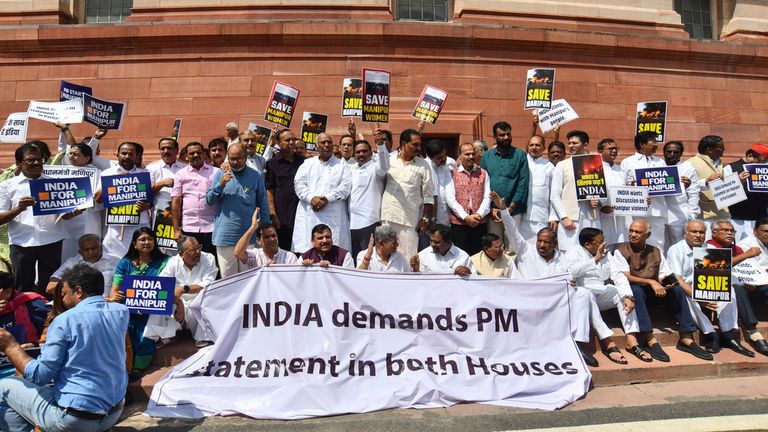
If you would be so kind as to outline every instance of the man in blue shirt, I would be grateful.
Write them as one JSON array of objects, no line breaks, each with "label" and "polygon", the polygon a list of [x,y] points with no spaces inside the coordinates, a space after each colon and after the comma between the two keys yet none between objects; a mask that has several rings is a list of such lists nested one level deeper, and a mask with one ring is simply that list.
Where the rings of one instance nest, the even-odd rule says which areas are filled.
[{"label": "man in blue shirt", "polygon": [[264,210],[260,212],[261,226],[271,224],[265,184],[262,176],[255,170],[247,166],[245,147],[240,143],[235,143],[228,146],[227,153],[229,168],[223,169],[214,175],[211,185],[206,194],[206,202],[210,205],[219,204],[215,218],[212,242],[216,247],[221,277],[227,277],[249,269],[246,265],[241,263],[234,254],[234,249],[239,240],[251,225],[251,216],[257,207]]},{"label": "man in blue shirt", "polygon": [[0,348],[17,368],[23,371],[23,377],[6,378],[0,381],[0,431],[32,431],[35,426],[47,431],[70,431],[85,432],[106,430],[115,424],[122,410],[127,384],[125,342],[129,313],[124,305],[117,303],[106,303],[103,297],[104,283],[102,273],[85,264],[79,264],[62,274],[62,298],[67,310],[55,318],[48,328],[46,341],[38,358],[30,358],[7,331],[0,329]]}]

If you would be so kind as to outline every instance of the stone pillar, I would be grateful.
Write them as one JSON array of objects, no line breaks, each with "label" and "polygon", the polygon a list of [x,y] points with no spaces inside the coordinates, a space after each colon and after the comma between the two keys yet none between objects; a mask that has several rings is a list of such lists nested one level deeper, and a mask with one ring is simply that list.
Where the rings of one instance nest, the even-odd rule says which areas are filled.
[{"label": "stone pillar", "polygon": [[757,39],[764,40],[768,39],[768,3],[764,2],[757,2],[750,0],[723,0],[722,17],[723,26],[720,38],[726,40],[752,40]]}]

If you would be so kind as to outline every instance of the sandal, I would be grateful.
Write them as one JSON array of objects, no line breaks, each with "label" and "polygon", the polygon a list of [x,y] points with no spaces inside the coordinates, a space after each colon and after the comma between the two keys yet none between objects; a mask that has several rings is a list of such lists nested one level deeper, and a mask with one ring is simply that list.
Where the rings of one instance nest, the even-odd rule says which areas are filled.
[{"label": "sandal", "polygon": [[628,353],[632,354],[640,360],[644,362],[652,362],[653,359],[649,353],[645,350],[638,344],[626,349]]},{"label": "sandal", "polygon": [[[625,365],[629,363],[622,354],[620,350],[617,346],[613,346],[602,350],[602,353],[611,361],[615,363]],[[614,353],[618,354],[620,358],[614,358],[609,355]]]}]

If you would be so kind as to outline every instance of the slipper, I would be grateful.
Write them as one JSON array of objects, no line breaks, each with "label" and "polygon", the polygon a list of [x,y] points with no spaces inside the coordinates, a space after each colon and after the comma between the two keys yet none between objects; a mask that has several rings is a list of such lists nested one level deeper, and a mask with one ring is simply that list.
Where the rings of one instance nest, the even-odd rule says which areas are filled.
[{"label": "slipper", "polygon": [[[628,353],[632,354],[640,360],[644,362],[652,362],[653,359],[647,351],[642,348],[639,344],[638,344],[626,349]],[[648,357],[644,357],[643,354],[648,355]]]},{"label": "slipper", "polygon": [[[628,362],[621,353],[620,349],[616,346],[615,346],[602,350],[602,353],[611,361],[618,364],[626,365]],[[616,352],[620,356],[617,360],[609,355]]]}]

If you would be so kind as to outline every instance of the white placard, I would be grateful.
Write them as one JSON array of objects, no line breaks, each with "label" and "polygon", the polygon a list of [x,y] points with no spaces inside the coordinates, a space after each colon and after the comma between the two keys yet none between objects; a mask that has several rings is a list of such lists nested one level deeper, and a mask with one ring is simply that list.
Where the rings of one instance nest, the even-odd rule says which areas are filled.
[{"label": "white placard", "polygon": [[768,285],[768,271],[760,266],[759,261],[754,257],[752,258],[748,258],[732,268],[733,282],[739,284],[745,284],[757,286]]},{"label": "white placard", "polygon": [[648,189],[644,187],[630,186],[623,186],[621,187],[610,187],[609,190],[610,205],[614,208],[613,215],[620,216],[647,216],[649,207],[647,203]]},{"label": "white placard", "polygon": [[74,99],[61,102],[44,102],[31,100],[27,112],[29,118],[34,118],[53,123],[60,121],[67,124],[76,123],[81,123],[83,120],[83,103],[81,99]]},{"label": "white placard", "polygon": [[539,127],[543,134],[555,129],[558,125],[562,125],[571,121],[578,119],[579,115],[575,111],[568,103],[565,99],[558,99],[553,101],[551,109],[548,110],[538,109],[539,121]]},{"label": "white placard", "polygon": [[11,113],[8,117],[3,127],[0,131],[0,142],[5,143],[25,143],[27,134],[28,118],[26,112],[19,112],[17,113]]},{"label": "white placard", "polygon": [[197,418],[206,416],[240,414],[256,418],[289,419],[368,412],[397,407],[429,408],[472,402],[553,410],[572,403],[586,393],[591,377],[574,342],[575,320],[568,307],[573,291],[566,275],[535,282],[476,277],[463,278],[450,274],[375,273],[351,269],[277,265],[248,272],[213,283],[200,293],[189,308],[216,343],[177,365],[155,385],[146,413],[152,416]]},{"label": "white placard", "polygon": [[711,193],[713,194],[714,200],[718,210],[720,210],[734,204],[738,203],[747,199],[746,193],[739,177],[739,173],[733,173],[722,179],[716,179],[709,182],[708,186]]}]

